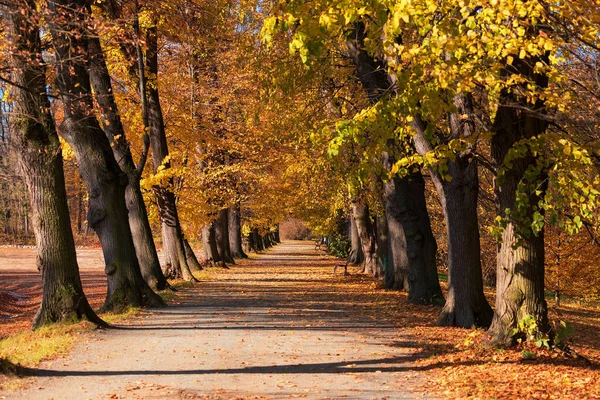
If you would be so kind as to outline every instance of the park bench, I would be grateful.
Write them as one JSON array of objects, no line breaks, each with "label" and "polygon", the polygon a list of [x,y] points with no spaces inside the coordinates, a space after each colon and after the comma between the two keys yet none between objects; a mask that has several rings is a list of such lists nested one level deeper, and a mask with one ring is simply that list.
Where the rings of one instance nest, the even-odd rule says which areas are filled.
[{"label": "park bench", "polygon": [[339,262],[335,264],[333,273],[335,274],[338,267],[343,267],[344,269],[344,274],[345,276],[349,275],[347,271],[347,268],[349,263],[351,259],[353,254],[354,254],[354,250],[351,250],[345,262]]}]

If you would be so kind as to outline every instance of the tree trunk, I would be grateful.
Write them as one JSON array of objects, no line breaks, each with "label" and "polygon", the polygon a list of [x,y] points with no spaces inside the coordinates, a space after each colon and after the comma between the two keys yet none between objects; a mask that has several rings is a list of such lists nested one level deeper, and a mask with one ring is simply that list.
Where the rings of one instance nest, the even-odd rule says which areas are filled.
[{"label": "tree trunk", "polygon": [[235,263],[230,251],[229,237],[229,233],[228,228],[229,224],[228,209],[219,210],[218,219],[213,222],[214,226],[218,252],[221,259],[223,261],[226,263],[235,264]]},{"label": "tree trunk", "polygon": [[353,218],[354,218],[364,257],[362,273],[368,274],[378,278],[380,270],[377,265],[376,248],[376,240],[373,223],[370,219],[369,209],[367,205],[362,204],[357,200],[352,200]]},{"label": "tree trunk", "polygon": [[255,252],[262,251],[264,250],[264,245],[261,239],[261,236],[259,235],[258,228],[254,228],[252,232],[253,240],[255,247]]},{"label": "tree trunk", "polygon": [[249,237],[243,237],[242,240],[242,246],[246,257],[250,257],[247,255],[253,250],[251,246],[251,239],[250,241],[251,235],[247,236]]},{"label": "tree trunk", "polygon": [[184,245],[186,260],[188,265],[193,272],[198,272],[202,270],[203,269],[197,258],[194,253],[192,248],[187,239],[184,239]]},{"label": "tree trunk", "polygon": [[253,232],[252,230],[248,236],[248,251],[254,251],[256,254],[257,250],[256,248],[257,246]]},{"label": "tree trunk", "polygon": [[[494,317],[489,331],[494,342],[511,345],[522,334],[512,335],[519,321],[528,316],[532,317],[537,326],[537,334],[552,339],[552,331],[548,320],[547,305],[544,294],[544,233],[543,228],[537,235],[531,228],[535,210],[546,191],[546,176],[544,172],[532,178],[532,174],[527,174],[529,167],[536,166],[536,158],[529,152],[517,159],[511,161],[509,168],[504,161],[511,148],[520,140],[534,137],[544,132],[548,124],[535,116],[545,112],[543,100],[538,100],[535,105],[528,103],[526,99],[517,98],[514,92],[505,91],[501,94],[500,103],[493,126],[494,134],[491,141],[491,153],[497,168],[504,168],[503,179],[495,179],[494,188],[498,215],[504,218],[507,224],[502,234],[502,242],[498,245],[497,264],[496,304]],[[548,78],[534,73],[532,66],[536,64],[536,60],[514,60],[512,68],[514,72],[531,79],[541,88],[548,87]],[[520,216],[516,218],[512,215],[507,215],[506,210],[518,210]],[[523,105],[523,110],[512,107],[514,103]],[[530,195],[524,199],[520,195],[525,190]],[[528,108],[536,110],[534,114],[524,110]],[[517,196],[526,202],[517,204]]]},{"label": "tree trunk", "polygon": [[[421,172],[417,171],[404,178],[393,177],[384,184],[384,197],[386,217],[388,222],[388,235],[389,239],[388,250],[389,255],[385,278],[386,287],[409,290],[409,302],[443,304],[443,297],[439,283],[435,261],[437,245],[432,233],[424,195],[425,186]],[[356,69],[355,74],[362,84],[372,104],[378,103],[385,94],[393,93],[391,78],[387,73],[388,69],[382,60],[372,57],[365,49],[364,41],[367,36],[363,23],[357,23],[354,30],[349,33],[348,54],[354,62]],[[384,154],[384,163],[387,169],[391,168],[393,161],[388,154]],[[395,147],[393,140],[388,147]]]},{"label": "tree trunk", "polygon": [[[425,198],[425,185],[421,172],[417,171],[403,178],[395,177],[384,183],[384,194],[386,218],[388,223],[389,253],[386,269],[385,282],[388,288],[406,290],[409,294],[408,299],[410,303],[425,304],[443,304],[444,300],[439,283],[436,265],[436,257],[437,245],[431,229]],[[387,167],[391,166],[389,157],[385,155],[384,162]]]},{"label": "tree trunk", "polygon": [[[178,214],[175,195],[172,191],[173,179],[169,178],[167,184],[154,187],[153,190],[157,200],[157,204],[161,220],[163,244],[167,264],[174,270],[176,275],[181,276],[185,281],[195,280],[186,261],[183,233],[181,227]],[[150,128],[150,140],[154,172],[156,174],[161,167],[165,169],[171,168],[168,159],[169,153],[159,93],[157,84],[158,70],[158,42],[156,26],[147,29],[146,40],[148,48],[146,62],[149,75],[154,78],[150,81],[147,89],[148,97],[148,116]]]},{"label": "tree trunk", "polygon": [[37,266],[42,275],[42,302],[33,322],[34,328],[51,323],[85,318],[99,325],[106,325],[91,308],[83,291],[80,279],[73,236],[70,224],[63,166],[61,147],[50,111],[50,104],[46,95],[46,74],[38,28],[34,23],[30,13],[36,9],[35,1],[24,0],[17,7],[3,11],[7,24],[8,38],[11,51],[10,66],[15,72],[11,79],[17,84],[10,88],[14,106],[10,121],[13,145],[17,155],[20,172],[27,186],[37,247]]},{"label": "tree trunk", "polygon": [[448,280],[448,294],[445,305],[438,320],[438,325],[457,326],[465,328],[478,327],[489,327],[493,316],[493,312],[484,294],[480,254],[480,246],[479,227],[477,213],[477,205],[479,185],[475,163],[457,156],[456,162],[448,162],[448,173],[453,180],[443,182],[443,192],[439,194],[445,198],[443,205],[447,230],[449,275]]},{"label": "tree trunk", "polygon": [[[480,242],[477,205],[479,186],[477,162],[473,157],[474,148],[470,147],[454,154],[454,161],[447,161],[448,171],[451,181],[445,180],[435,168],[429,168],[430,175],[436,188],[444,214],[447,231],[449,272],[448,279],[448,296],[444,307],[438,319],[439,325],[469,328],[475,326],[488,328],[491,323],[493,312],[484,294],[480,250]],[[471,96],[463,94],[455,95],[454,101],[457,111],[449,114],[450,137],[468,139],[475,131],[475,123],[472,117],[474,113]],[[417,116],[413,125],[415,131],[414,140],[415,146],[420,155],[424,155],[433,150],[427,138],[425,123]]]},{"label": "tree trunk", "polygon": [[[146,158],[145,154],[140,161],[140,165],[136,168],[114,98],[111,80],[98,36],[91,36],[88,41],[91,60],[90,64],[90,79],[96,100],[99,106],[105,133],[110,143],[115,157],[121,169],[126,173],[128,180],[125,196],[128,213],[128,218],[133,238],[136,253],[143,278],[153,290],[164,290],[167,286],[167,281],[161,269],[144,201],[139,182]],[[147,152],[147,148],[143,150]]]},{"label": "tree trunk", "polygon": [[228,217],[229,244],[230,248],[230,252],[233,258],[249,258],[244,252],[242,244],[242,237],[241,226],[240,209],[239,205],[235,205],[229,208]]},{"label": "tree trunk", "polygon": [[76,219],[77,233],[80,234],[83,232],[83,220],[82,216],[83,202],[83,195],[80,190],[77,190],[77,202]]},{"label": "tree trunk", "polygon": [[222,260],[219,255],[218,248],[214,226],[211,223],[204,226],[202,232],[202,241],[208,265],[218,265],[222,266],[223,264]]},{"label": "tree trunk", "polygon": [[382,275],[385,276],[388,264],[388,257],[389,259],[388,250],[388,233],[387,220],[385,215],[376,218],[376,222],[375,226],[376,230],[376,248],[377,262],[378,268]]},{"label": "tree trunk", "polygon": [[352,254],[349,260],[349,265],[361,265],[364,261],[364,255],[360,238],[358,232],[355,217],[351,215],[349,219],[350,223],[349,230],[349,234],[351,242],[351,246]]},{"label": "tree trunk", "polygon": [[271,248],[272,246],[272,245],[269,238],[268,234],[266,234],[261,236],[261,240],[263,244],[263,248],[266,249]]},{"label": "tree trunk", "polygon": [[88,225],[96,231],[102,246],[108,279],[108,291],[106,301],[103,308],[107,310],[121,310],[124,306],[158,305],[163,304],[162,299],[154,293],[142,277],[136,255],[129,223],[123,224],[129,218],[125,202],[125,188],[127,184],[127,177],[120,169],[114,156],[109,142],[95,117],[89,76],[87,68],[87,37],[88,15],[85,0],[56,0],[48,3],[46,11],[57,59],[57,75],[56,80],[64,107],[64,118],[61,131],[66,141],[70,144],[77,158],[81,175],[88,189],[90,202],[88,216]]},{"label": "tree trunk", "polygon": [[280,223],[276,224],[276,229],[274,233],[274,239],[275,243],[280,244],[281,242],[280,235],[279,224]]}]

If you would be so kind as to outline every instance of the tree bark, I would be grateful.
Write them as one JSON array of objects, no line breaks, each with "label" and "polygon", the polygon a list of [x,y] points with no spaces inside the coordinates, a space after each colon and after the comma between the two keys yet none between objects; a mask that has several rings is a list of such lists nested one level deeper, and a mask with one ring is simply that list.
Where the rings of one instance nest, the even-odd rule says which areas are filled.
[{"label": "tree bark", "polygon": [[83,193],[79,190],[77,190],[77,202],[76,219],[77,233],[79,234],[83,233],[84,229],[83,228],[84,223],[83,222],[82,212],[83,206]]},{"label": "tree bark", "polygon": [[[545,112],[544,102],[538,99],[534,105],[524,99],[518,98],[514,93],[506,90],[501,93],[500,102],[493,127],[494,135],[491,141],[491,153],[497,169],[504,168],[504,179],[494,179],[494,190],[498,215],[506,219],[507,224],[502,234],[502,242],[498,245],[497,264],[496,304],[494,317],[489,332],[494,342],[510,345],[522,334],[513,336],[512,331],[525,316],[532,316],[537,326],[537,333],[552,338],[552,333],[547,314],[547,305],[544,294],[544,233],[543,229],[536,235],[531,228],[534,212],[545,193],[546,185],[545,172],[531,179],[528,169],[536,165],[536,159],[530,152],[510,162],[510,167],[503,163],[509,151],[519,140],[531,138],[544,132],[548,124],[536,116]],[[533,73],[533,67],[536,63],[536,59],[514,60],[510,73],[524,76],[532,80],[539,88],[548,87],[548,77]],[[533,186],[537,190],[528,190],[529,195],[525,204],[517,204],[517,197],[521,192],[520,183]],[[512,215],[507,215],[506,210],[516,210],[518,206],[521,216],[517,219]],[[511,107],[514,103],[522,105],[522,109]],[[527,109],[536,110],[530,113]]]},{"label": "tree bark", "polygon": [[[177,209],[175,195],[170,188],[173,187],[173,179],[169,178],[167,183],[153,188],[156,199],[161,221],[161,229],[166,262],[173,270],[177,276],[181,276],[186,281],[195,280],[186,261],[183,233],[181,227]],[[148,96],[148,116],[150,128],[150,142],[152,150],[152,158],[155,175],[162,166],[165,170],[171,167],[168,159],[169,153],[159,93],[157,84],[158,70],[158,42],[156,25],[147,29],[146,42],[148,49],[146,59],[146,64],[149,74],[153,79],[149,81],[147,90]]]},{"label": "tree bark", "polygon": [[187,239],[184,239],[184,245],[186,260],[189,267],[192,272],[198,272],[202,270],[203,268],[199,262],[192,248]]},{"label": "tree bark", "polygon": [[438,319],[438,325],[457,326],[465,328],[478,327],[489,327],[493,316],[493,312],[484,294],[480,252],[480,246],[479,227],[477,215],[477,204],[479,185],[476,166],[474,162],[457,157],[455,162],[448,162],[448,173],[453,180],[443,182],[443,192],[439,195],[445,197],[444,211],[447,230],[449,275],[448,276],[448,294],[445,305]]},{"label": "tree bark", "polygon": [[85,318],[101,326],[106,326],[89,305],[82,288],[68,209],[61,147],[54,122],[50,113],[50,104],[46,94],[46,68],[43,61],[39,27],[34,24],[35,1],[21,0],[12,7],[2,10],[6,21],[9,44],[11,50],[10,65],[14,72],[12,78],[16,85],[10,89],[14,106],[10,121],[12,136],[12,144],[17,154],[19,169],[27,187],[37,250],[37,266],[42,276],[42,301],[33,321],[34,328],[51,323]]},{"label": "tree bark", "polygon": [[273,232],[274,238],[275,243],[280,244],[281,242],[280,235],[279,224],[280,223],[276,224],[276,229],[274,233]]},{"label": "tree bark", "polygon": [[[384,196],[386,217],[388,222],[389,254],[386,269],[385,281],[386,287],[396,289],[409,291],[408,301],[412,303],[425,304],[443,304],[444,300],[437,273],[436,262],[437,245],[431,229],[425,198],[425,183],[420,171],[416,171],[401,179],[396,176],[384,183]],[[383,161],[386,167],[391,167],[391,158],[387,154]]]},{"label": "tree bark", "polygon": [[362,273],[368,274],[377,277],[381,274],[377,264],[375,231],[373,223],[370,219],[370,215],[368,205],[363,204],[357,200],[353,200],[352,203],[353,213],[353,217],[356,223],[357,232],[361,243],[362,252],[364,256]]},{"label": "tree bark", "polygon": [[[95,97],[100,110],[104,131],[110,143],[115,157],[128,179],[128,183],[125,194],[129,222],[133,238],[136,253],[143,278],[153,290],[164,290],[167,286],[167,282],[161,268],[149,221],[145,204],[139,183],[143,166],[136,168],[118,111],[117,105],[114,98],[111,80],[98,36],[92,35],[88,41],[90,56],[90,78]],[[147,157],[143,156],[139,163],[144,163]]]},{"label": "tree bark", "polygon": [[257,246],[253,231],[252,230],[248,236],[248,251],[254,251],[256,254],[257,250],[256,248]]},{"label": "tree bark", "polygon": [[208,265],[215,265],[223,266],[224,264],[219,254],[214,225],[211,223],[204,226],[202,232],[202,242],[206,257],[206,261]]},{"label": "tree bark", "polygon": [[[473,158],[474,146],[454,153],[454,161],[447,160],[448,171],[451,181],[445,180],[435,168],[429,168],[430,175],[437,191],[444,214],[447,231],[449,272],[448,279],[448,295],[443,309],[437,321],[439,325],[469,328],[474,326],[487,328],[491,323],[493,312],[484,294],[481,263],[479,230],[477,204],[479,188],[477,161]],[[450,137],[468,139],[475,131],[474,114],[471,95],[460,94],[455,96],[454,101],[457,111],[449,114]],[[426,127],[424,122],[417,116],[413,125],[415,131],[414,140],[415,146],[419,154],[424,155],[433,150],[425,134]]]},{"label": "tree bark", "polygon": [[387,270],[389,254],[388,253],[389,249],[388,242],[388,232],[387,219],[384,212],[384,215],[376,217],[375,229],[376,231],[376,249],[377,261],[378,267],[381,272],[382,276],[385,276]]},{"label": "tree bark", "polygon": [[268,239],[267,235],[261,235],[260,238],[260,240],[262,244],[263,249],[265,249],[265,250],[271,247],[270,243]]},{"label": "tree bark", "polygon": [[229,208],[228,217],[228,224],[229,240],[230,252],[233,258],[249,258],[244,252],[242,244],[241,218],[240,215],[240,205],[234,205]]},{"label": "tree bark", "polygon": [[349,265],[361,265],[364,261],[364,255],[360,238],[358,232],[356,222],[354,216],[350,216],[349,221],[350,221],[349,225],[349,234],[351,243],[351,247],[352,255],[349,259]]},{"label": "tree bark", "polygon": [[[443,297],[439,283],[435,261],[437,245],[432,233],[424,195],[424,181],[420,171],[415,171],[406,177],[400,178],[396,176],[384,183],[384,197],[386,217],[388,224],[388,264],[386,268],[385,282],[387,287],[407,290],[409,294],[409,301],[415,303],[428,303],[443,304]],[[356,75],[362,84],[372,104],[378,103],[384,95],[391,93],[391,80],[384,62],[371,56],[364,50],[364,40],[366,36],[364,25],[358,22],[349,36],[348,46],[349,56],[353,59],[356,70]],[[385,167],[389,170],[394,161],[388,153],[383,155]],[[395,143],[390,141],[388,148],[393,148]]]},{"label": "tree bark", "polygon": [[261,239],[261,236],[259,235],[258,228],[254,228],[252,231],[253,242],[255,247],[255,252],[263,251],[264,249],[264,244]]},{"label": "tree bark", "polygon": [[228,209],[219,210],[218,219],[213,222],[217,244],[218,253],[222,261],[226,263],[235,264],[235,262],[230,252],[229,233],[228,227],[229,225]]},{"label": "tree bark", "polygon": [[127,177],[118,166],[107,137],[100,127],[93,111],[93,103],[87,63],[89,59],[87,44],[88,13],[86,7],[87,2],[82,0],[54,0],[47,3],[46,15],[52,36],[58,66],[56,81],[60,91],[65,114],[61,130],[66,141],[70,144],[77,158],[81,175],[88,189],[90,201],[88,216],[88,222],[98,235],[102,246],[108,279],[108,292],[104,306],[104,310],[121,310],[124,306],[159,305],[164,304],[161,298],[152,291],[141,275],[129,224],[122,224],[129,218],[125,202],[125,188],[127,184]]}]

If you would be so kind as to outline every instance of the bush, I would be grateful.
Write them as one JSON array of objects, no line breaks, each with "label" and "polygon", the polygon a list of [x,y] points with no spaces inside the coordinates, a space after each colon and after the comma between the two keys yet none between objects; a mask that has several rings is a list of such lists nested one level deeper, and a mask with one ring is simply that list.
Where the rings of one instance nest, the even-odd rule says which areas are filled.
[{"label": "bush", "polygon": [[340,258],[347,258],[349,254],[351,247],[351,242],[346,236],[335,233],[330,236],[330,243],[329,252],[333,255]]}]

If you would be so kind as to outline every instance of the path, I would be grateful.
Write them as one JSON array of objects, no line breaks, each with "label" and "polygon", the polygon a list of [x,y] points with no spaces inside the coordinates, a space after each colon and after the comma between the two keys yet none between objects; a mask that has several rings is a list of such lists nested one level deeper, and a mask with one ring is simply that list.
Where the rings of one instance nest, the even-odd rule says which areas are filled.
[{"label": "path", "polygon": [[389,399],[416,397],[408,389],[420,383],[417,374],[411,370],[412,349],[400,340],[398,327],[377,318],[377,309],[369,309],[361,295],[364,285],[348,290],[343,275],[331,275],[333,262],[332,258],[320,258],[310,242],[285,242],[255,260],[246,261],[219,275],[217,280],[200,283],[182,290],[180,303],[163,309],[146,310],[128,325],[87,335],[68,357],[43,364],[39,372],[42,377],[33,378],[28,390],[15,394],[8,394],[6,398],[46,399],[169,398],[194,399],[314,398]]}]

